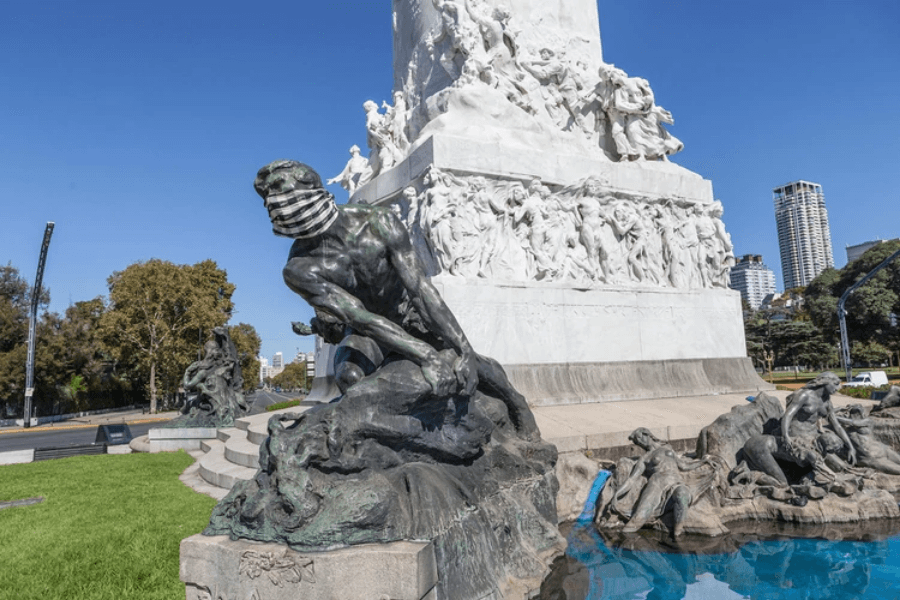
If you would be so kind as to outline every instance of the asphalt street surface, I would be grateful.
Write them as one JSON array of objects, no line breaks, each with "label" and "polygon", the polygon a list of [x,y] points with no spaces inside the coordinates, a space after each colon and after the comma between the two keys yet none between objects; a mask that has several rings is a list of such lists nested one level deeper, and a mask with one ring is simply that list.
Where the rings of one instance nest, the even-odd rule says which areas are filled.
[{"label": "asphalt street surface", "polygon": [[[0,452],[41,448],[70,446],[95,443],[99,422],[108,423],[127,423],[133,438],[146,435],[149,429],[160,426],[178,414],[170,413],[164,418],[157,416],[136,412],[117,416],[113,413],[93,418],[82,418],[34,427],[24,431],[20,428],[0,430]],[[272,404],[296,398],[298,394],[259,390],[246,398],[252,402],[251,414],[264,412],[266,407]]]},{"label": "asphalt street surface", "polygon": [[[98,425],[94,424],[78,424],[70,422],[63,422],[50,426],[43,426],[32,428],[30,432],[0,433],[0,452],[52,447],[63,447],[72,445],[91,444],[96,440]],[[139,437],[146,434],[150,428],[159,426],[166,421],[160,420],[138,423],[133,422],[127,423],[133,438]]]},{"label": "asphalt street surface", "polygon": [[251,409],[251,414],[263,412],[267,406],[273,404],[298,398],[301,394],[269,391],[261,390],[257,390],[255,394],[249,398],[254,401],[253,405]]}]

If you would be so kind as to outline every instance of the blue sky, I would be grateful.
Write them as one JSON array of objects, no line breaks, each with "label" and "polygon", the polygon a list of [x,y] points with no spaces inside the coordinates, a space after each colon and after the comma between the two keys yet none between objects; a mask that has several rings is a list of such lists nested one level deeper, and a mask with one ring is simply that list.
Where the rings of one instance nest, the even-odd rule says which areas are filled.
[{"label": "blue sky", "polygon": [[[51,310],[62,312],[70,303],[107,294],[106,277],[136,261],[159,258],[183,264],[214,258],[236,285],[234,320],[252,323],[263,337],[262,355],[312,350],[311,340],[292,335],[289,322],[311,316],[310,308],[283,285],[280,273],[291,241],[272,236],[266,213],[251,184],[258,168],[276,158],[293,158],[310,164],[327,177],[341,171],[352,143],[365,147],[363,101],[389,99],[393,82],[390,2],[226,2],[134,2],[80,1],[4,2],[0,12],[0,263],[10,262],[32,281],[45,222],[57,222],[44,279],[52,294]],[[782,287],[771,188],[801,178],[823,184],[830,218],[836,265],[844,265],[846,244],[900,236],[900,206],[897,178],[900,149],[900,4],[893,0],[703,1],[601,0],[599,6],[605,60],[651,82],[658,102],[676,116],[672,131],[687,147],[673,160],[711,180],[738,254],[761,253]],[[346,201],[344,190],[332,188],[339,201]]]}]

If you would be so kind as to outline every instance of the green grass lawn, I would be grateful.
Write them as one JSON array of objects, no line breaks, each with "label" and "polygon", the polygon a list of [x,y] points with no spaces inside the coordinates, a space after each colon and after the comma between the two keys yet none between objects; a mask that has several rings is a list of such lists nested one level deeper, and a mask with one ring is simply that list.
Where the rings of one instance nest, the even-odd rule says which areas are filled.
[{"label": "green grass lawn", "polygon": [[87,456],[0,467],[0,502],[40,496],[46,498],[42,504],[0,510],[0,600],[102,599],[119,600],[184,599],[184,586],[179,580],[179,544],[182,539],[199,532],[205,527],[216,500],[193,491],[179,481],[177,476],[194,461],[187,453],[172,453]]}]

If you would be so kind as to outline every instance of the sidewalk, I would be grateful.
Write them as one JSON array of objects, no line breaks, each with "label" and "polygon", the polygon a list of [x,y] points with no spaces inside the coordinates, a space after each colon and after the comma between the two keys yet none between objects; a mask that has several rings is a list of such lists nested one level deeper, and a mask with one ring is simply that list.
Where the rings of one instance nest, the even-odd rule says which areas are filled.
[{"label": "sidewalk", "polygon": [[[720,415],[729,412],[733,406],[747,404],[748,394],[724,394],[713,396],[700,396],[631,401],[596,403],[534,408],[533,412],[544,439],[556,445],[560,453],[594,451],[630,446],[628,435],[639,427],[646,427],[658,438],[669,441],[692,440],[697,438],[702,428],[710,424]],[[837,408],[856,403],[868,406],[877,403],[871,400],[861,400],[835,393],[832,397],[832,404]],[[783,407],[789,391],[778,391],[765,392],[779,399]]]}]

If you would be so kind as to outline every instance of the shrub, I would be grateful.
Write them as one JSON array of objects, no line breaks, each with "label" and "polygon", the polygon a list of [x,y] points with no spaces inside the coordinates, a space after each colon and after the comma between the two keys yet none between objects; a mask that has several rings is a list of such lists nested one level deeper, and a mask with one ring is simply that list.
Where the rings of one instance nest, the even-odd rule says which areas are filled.
[{"label": "shrub", "polygon": [[859,399],[871,399],[872,392],[877,391],[887,391],[890,389],[890,385],[884,385],[879,387],[842,387],[839,391],[840,394]]},{"label": "shrub", "polygon": [[266,411],[273,411],[291,407],[299,406],[301,401],[297,399],[294,399],[273,404],[266,407]]}]

